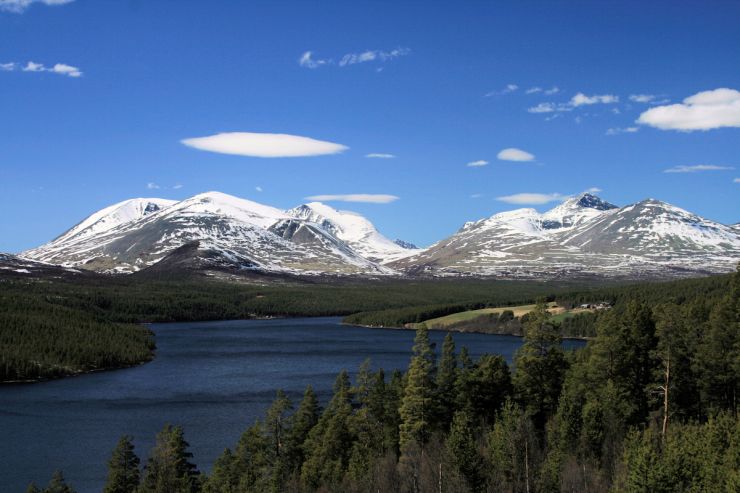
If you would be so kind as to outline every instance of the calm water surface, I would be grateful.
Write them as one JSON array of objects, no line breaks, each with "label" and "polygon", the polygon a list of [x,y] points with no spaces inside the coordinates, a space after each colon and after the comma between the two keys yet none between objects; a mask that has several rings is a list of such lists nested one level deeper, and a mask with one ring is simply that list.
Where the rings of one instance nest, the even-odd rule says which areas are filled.
[{"label": "calm water surface", "polygon": [[[133,434],[138,455],[144,460],[157,432],[167,423],[182,424],[200,470],[209,471],[213,462],[226,446],[233,447],[242,432],[267,410],[276,389],[283,388],[297,405],[307,384],[312,384],[323,403],[329,398],[332,384],[338,372],[345,368],[354,374],[364,359],[371,358],[373,368],[403,369],[407,366],[414,335],[411,331],[360,328],[340,325],[338,317],[305,319],[232,321],[152,325],[158,348],[157,357],[153,362],[134,368],[28,385],[0,386],[0,490],[4,493],[23,492],[30,481],[45,485],[55,469],[62,469],[70,484],[80,493],[100,492],[105,480],[107,459],[121,434]],[[473,334],[454,334],[457,346],[466,345],[474,358],[484,353],[502,354],[509,362],[522,340],[516,337]],[[432,331],[431,338],[440,348],[444,334]],[[582,342],[566,340],[565,347],[579,347]]]}]

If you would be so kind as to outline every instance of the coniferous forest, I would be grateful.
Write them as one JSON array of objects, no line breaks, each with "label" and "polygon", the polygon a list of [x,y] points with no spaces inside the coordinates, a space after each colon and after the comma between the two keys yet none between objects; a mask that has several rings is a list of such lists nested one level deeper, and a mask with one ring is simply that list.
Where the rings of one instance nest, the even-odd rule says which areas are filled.
[{"label": "coniferous forest", "polygon": [[[387,374],[365,362],[353,382],[346,371],[337,376],[330,402],[320,403],[309,386],[300,402],[292,402],[279,390],[263,419],[248,425],[238,442],[225,449],[210,472],[199,471],[189,452],[184,429],[169,424],[160,432],[146,462],[140,460],[131,437],[123,436],[110,456],[106,493],[143,492],[399,492],[734,492],[740,490],[740,429],[737,396],[740,379],[740,269],[717,291],[698,281],[623,289],[616,304],[595,320],[595,336],[584,349],[566,353],[560,346],[561,335],[541,301],[524,322],[524,342],[511,366],[499,355],[485,355],[474,362],[449,333],[439,352],[430,343],[426,326],[418,328],[407,372]],[[45,491],[71,491],[59,472]]]}]

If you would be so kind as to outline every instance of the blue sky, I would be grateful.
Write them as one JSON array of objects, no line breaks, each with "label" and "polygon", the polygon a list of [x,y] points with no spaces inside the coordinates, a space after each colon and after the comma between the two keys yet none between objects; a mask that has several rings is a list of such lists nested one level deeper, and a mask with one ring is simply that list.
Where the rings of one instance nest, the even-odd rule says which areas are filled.
[{"label": "blue sky", "polygon": [[[312,196],[369,194],[374,203],[330,201],[330,205],[366,214],[385,235],[426,245],[454,232],[465,222],[517,207],[551,208],[562,197],[596,187],[602,197],[620,206],[653,196],[723,223],[740,222],[740,69],[740,4],[736,2],[354,2],[128,1],[0,0],[0,251],[16,252],[46,242],[97,209],[128,198],[152,196],[180,199],[214,189],[283,208],[294,207]],[[199,143],[236,146],[238,154],[206,151],[182,144],[182,140],[236,133],[285,134],[319,140],[306,143],[314,156],[256,158],[254,147],[235,134]],[[258,148],[306,153],[303,140],[279,146],[257,134]],[[367,158],[371,153],[392,154],[394,158]]]}]

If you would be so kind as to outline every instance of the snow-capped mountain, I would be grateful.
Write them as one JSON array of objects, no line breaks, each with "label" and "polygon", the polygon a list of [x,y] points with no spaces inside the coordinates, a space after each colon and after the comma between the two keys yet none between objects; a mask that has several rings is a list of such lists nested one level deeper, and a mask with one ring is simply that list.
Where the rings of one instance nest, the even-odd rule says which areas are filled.
[{"label": "snow-capped mountain", "polygon": [[[46,245],[23,253],[26,258],[105,272],[134,272],[155,264],[182,246],[193,243],[199,247],[189,252],[202,258],[199,266],[207,264],[215,268],[231,268],[306,274],[391,274],[390,270],[362,256],[335,235],[333,231],[307,219],[300,218],[276,208],[217,192],[209,192],[178,202],[150,200],[159,209],[148,212],[141,199],[134,200],[135,208],[126,202],[126,210],[145,211],[138,214],[120,214],[121,203],[91,215],[77,227]],[[89,229],[98,224],[109,226],[88,234]]]},{"label": "snow-capped mountain", "polygon": [[567,200],[553,209],[542,214],[533,209],[521,209],[500,213],[479,221],[466,223],[458,232],[415,255],[388,265],[393,268],[412,273],[423,273],[435,275],[453,275],[457,274],[537,278],[542,277],[592,275],[627,277],[654,277],[731,271],[740,259],[740,235],[737,230],[700,217],[666,203],[650,199],[621,209],[588,193]]},{"label": "snow-capped mountain", "polygon": [[37,277],[41,277],[45,278],[52,277],[78,277],[95,274],[88,271],[39,262],[33,261],[9,254],[0,253],[0,279],[9,278],[18,278],[25,279]]},{"label": "snow-capped mountain", "polygon": [[455,234],[425,249],[384,237],[364,216],[315,202],[284,210],[217,192],[209,192],[178,202],[159,199],[135,199],[118,203],[94,214],[48,244],[21,254],[26,259],[103,272],[134,272],[156,265],[158,271],[188,268],[211,272],[263,272],[316,275],[320,274],[369,276],[386,275],[461,275],[540,278],[596,276],[623,277],[669,277],[733,271],[740,258],[740,230],[708,220],[674,206],[651,199],[620,208],[588,193],[573,197],[543,214],[529,207],[501,213],[466,224]]},{"label": "snow-capped mountain", "polygon": [[292,217],[320,225],[324,229],[332,234],[362,256],[372,261],[380,263],[386,263],[418,253],[418,250],[410,249],[390,240],[378,232],[374,225],[368,220],[359,214],[349,211],[340,211],[318,202],[312,202],[292,209],[286,212]]}]

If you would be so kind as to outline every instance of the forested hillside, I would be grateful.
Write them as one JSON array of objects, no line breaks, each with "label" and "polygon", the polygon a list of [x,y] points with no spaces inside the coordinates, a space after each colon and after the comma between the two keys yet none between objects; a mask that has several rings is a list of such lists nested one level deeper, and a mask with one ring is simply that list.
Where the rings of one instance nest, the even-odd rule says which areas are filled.
[{"label": "forested hillside", "polygon": [[299,403],[292,403],[280,390],[264,418],[248,428],[237,443],[225,450],[211,471],[199,472],[189,453],[182,428],[167,426],[159,435],[147,462],[141,466],[130,437],[123,437],[111,456],[106,492],[316,492],[575,492],[736,492],[740,486],[740,424],[737,413],[737,395],[740,382],[740,269],[722,289],[708,298],[698,284],[662,299],[633,290],[596,322],[596,336],[582,351],[563,352],[560,336],[542,302],[526,319],[524,342],[511,368],[500,355],[486,355],[472,362],[465,348],[457,348],[449,333],[438,355],[430,342],[425,325],[418,329],[408,370],[387,375],[364,362],[354,383],[344,371],[337,377],[332,398],[322,408],[310,386]]}]

